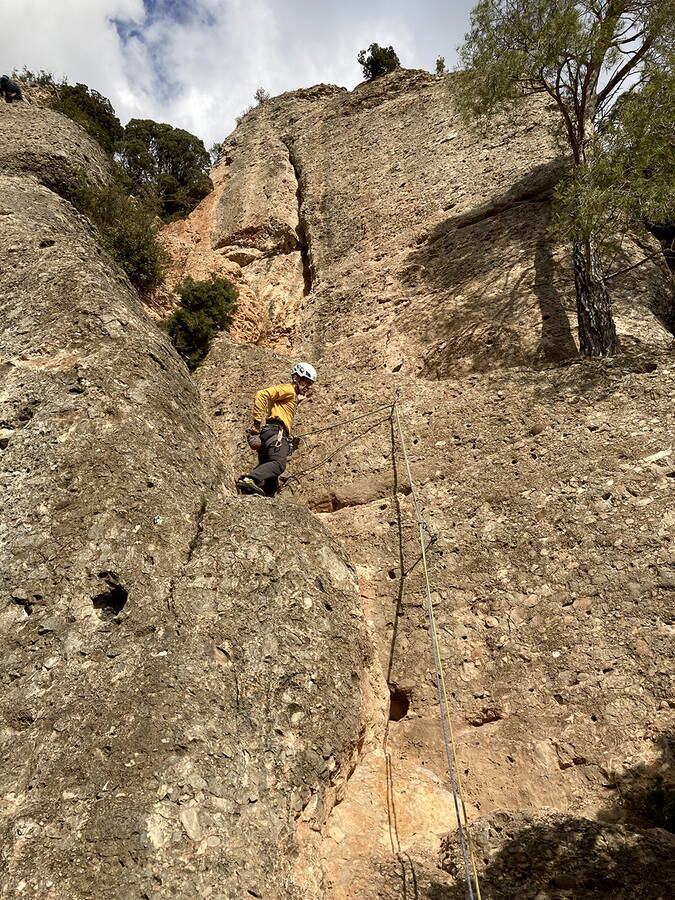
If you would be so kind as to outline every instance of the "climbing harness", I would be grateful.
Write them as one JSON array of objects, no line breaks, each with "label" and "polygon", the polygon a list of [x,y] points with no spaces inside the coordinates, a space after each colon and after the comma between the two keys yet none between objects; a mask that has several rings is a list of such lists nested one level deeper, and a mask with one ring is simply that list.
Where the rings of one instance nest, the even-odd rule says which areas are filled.
[{"label": "climbing harness", "polygon": [[318,463],[292,475],[285,481],[285,485],[326,464],[340,451],[385,422],[396,425],[413,502],[418,530],[425,587],[425,603],[434,668],[437,697],[449,777],[458,828],[458,833],[466,880],[467,895],[470,900],[481,900],[481,896],[474,849],[469,826],[457,749],[449,711],[449,702],[440,652],[440,646],[431,596],[431,587],[427,555],[428,548],[439,539],[423,515],[411,469],[404,432],[399,411],[399,391],[395,399],[366,413],[298,436],[304,437],[332,430],[372,416],[387,409],[390,415],[380,419],[335,449]]},{"label": "climbing harness", "polygon": [[400,419],[397,396],[392,409],[399,435],[404,462],[413,500],[418,527],[426,595],[425,601],[434,665],[437,694],[447,762],[458,828],[459,839],[464,865],[469,900],[481,900],[481,896],[472,841],[469,829],[455,740],[449,713],[449,707],[431,595],[431,590],[425,542],[425,533],[433,535],[428,523],[423,517],[412,475],[404,434]]}]

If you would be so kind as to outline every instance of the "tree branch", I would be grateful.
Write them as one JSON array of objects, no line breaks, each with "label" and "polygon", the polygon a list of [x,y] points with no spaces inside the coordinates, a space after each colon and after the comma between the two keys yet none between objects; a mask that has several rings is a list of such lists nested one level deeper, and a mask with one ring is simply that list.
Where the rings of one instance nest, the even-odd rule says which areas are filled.
[{"label": "tree branch", "polygon": [[573,123],[568,110],[561,98],[559,92],[549,85],[544,76],[542,68],[539,75],[543,87],[556,103],[562,115],[566,128],[575,163],[578,165],[581,161],[578,141],[574,129]]},{"label": "tree branch", "polygon": [[636,263],[619,270],[609,275],[604,277],[604,281],[607,281],[618,276],[626,273],[640,266],[646,262],[658,256],[664,252],[660,249],[655,251]]},{"label": "tree branch", "polygon": [[599,107],[606,99],[640,61],[646,54],[653,44],[654,38],[650,37],[634,55],[622,66],[613,75],[600,93],[598,94],[597,101]]}]

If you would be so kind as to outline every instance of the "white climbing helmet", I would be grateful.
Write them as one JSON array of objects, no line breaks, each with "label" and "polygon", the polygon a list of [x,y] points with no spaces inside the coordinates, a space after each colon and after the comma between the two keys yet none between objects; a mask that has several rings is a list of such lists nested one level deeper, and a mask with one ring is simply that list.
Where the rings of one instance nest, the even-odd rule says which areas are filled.
[{"label": "white climbing helmet", "polygon": [[313,382],[317,381],[317,374],[315,369],[311,364],[304,362],[300,362],[294,366],[291,373],[291,377],[296,376],[307,379]]}]

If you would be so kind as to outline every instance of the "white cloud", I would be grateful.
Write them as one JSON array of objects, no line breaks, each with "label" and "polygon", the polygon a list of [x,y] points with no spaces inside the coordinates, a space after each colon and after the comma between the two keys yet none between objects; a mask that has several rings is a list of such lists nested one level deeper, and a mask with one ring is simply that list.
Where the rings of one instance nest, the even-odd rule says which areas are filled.
[{"label": "white cloud", "polygon": [[[361,0],[315,3],[306,0],[145,0],[99,0],[27,0],[4,9],[0,45],[0,65],[6,70],[25,65],[32,70],[45,69],[74,82],[81,81],[109,97],[123,122],[131,117],[150,118],[183,127],[203,138],[207,146],[225,136],[234,126],[235,116],[253,102],[253,92],[261,85],[274,94],[323,82],[353,87],[362,78],[355,54],[374,41],[395,47],[404,65],[431,69],[439,52],[449,61],[465,27],[469,2],[448,4],[441,0],[429,0],[412,5],[402,0],[371,0],[365,12]],[[127,21],[130,25],[123,41],[112,19]]]}]

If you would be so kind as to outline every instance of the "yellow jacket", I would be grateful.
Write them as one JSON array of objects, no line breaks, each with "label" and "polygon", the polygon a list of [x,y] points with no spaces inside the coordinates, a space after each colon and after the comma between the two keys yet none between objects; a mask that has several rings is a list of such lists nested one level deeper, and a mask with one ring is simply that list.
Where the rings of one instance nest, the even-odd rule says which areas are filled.
[{"label": "yellow jacket", "polygon": [[294,413],[298,403],[298,399],[293,384],[281,384],[258,391],[255,396],[253,412],[253,418],[255,422],[261,422],[266,419],[275,418],[284,423],[289,434],[292,428]]}]

